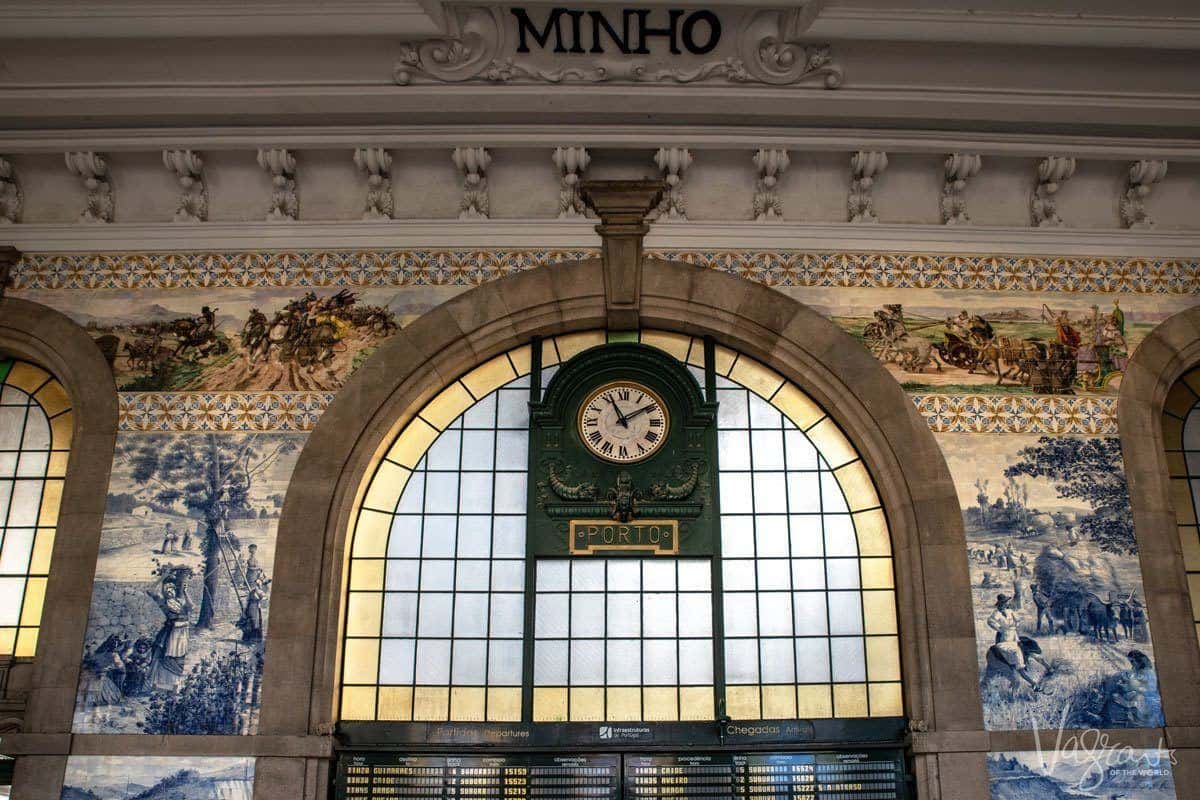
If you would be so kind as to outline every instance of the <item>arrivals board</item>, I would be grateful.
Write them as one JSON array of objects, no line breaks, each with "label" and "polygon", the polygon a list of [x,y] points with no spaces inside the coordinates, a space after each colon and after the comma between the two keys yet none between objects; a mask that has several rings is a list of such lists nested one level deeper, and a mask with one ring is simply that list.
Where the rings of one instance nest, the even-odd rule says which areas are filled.
[{"label": "arrivals board", "polygon": [[607,755],[415,756],[386,753],[344,754],[338,761],[335,795],[337,800],[421,800],[425,798],[489,800],[516,800],[520,798],[541,798],[545,800],[580,798],[602,800],[620,797],[620,757]]},{"label": "arrivals board", "polygon": [[864,751],[770,754],[703,753],[639,756],[624,756],[625,799],[687,798],[691,800],[901,800],[906,797],[903,760],[897,751]]}]

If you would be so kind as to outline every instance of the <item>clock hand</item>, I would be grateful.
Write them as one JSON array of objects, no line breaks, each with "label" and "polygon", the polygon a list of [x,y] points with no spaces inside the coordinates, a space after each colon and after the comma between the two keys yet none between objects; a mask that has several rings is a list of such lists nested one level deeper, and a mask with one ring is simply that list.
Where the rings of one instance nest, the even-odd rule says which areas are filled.
[{"label": "clock hand", "polygon": [[618,422],[624,427],[628,428],[628,423],[627,419],[623,414],[611,396],[606,396],[613,408],[617,412]]},{"label": "clock hand", "polygon": [[625,418],[626,422],[631,419],[656,407],[655,404],[649,404],[629,413]]}]

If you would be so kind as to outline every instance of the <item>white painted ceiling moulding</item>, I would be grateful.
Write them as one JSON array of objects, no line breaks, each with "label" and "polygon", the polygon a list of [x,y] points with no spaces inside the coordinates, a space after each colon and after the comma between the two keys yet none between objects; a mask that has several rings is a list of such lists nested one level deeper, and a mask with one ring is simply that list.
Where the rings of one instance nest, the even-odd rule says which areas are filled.
[{"label": "white painted ceiling moulding", "polygon": [[[174,223],[114,224],[99,226],[25,224],[0,227],[0,243],[11,244],[26,252],[143,252],[255,250],[466,248],[588,248],[600,245],[593,221],[585,220],[492,220],[295,222],[211,223],[182,228]],[[652,225],[646,247],[664,249],[701,249],[920,252],[947,254],[981,254],[1200,258],[1200,232],[1012,228],[1014,227],[871,224],[800,224],[787,222],[765,225],[748,220],[740,222],[659,222]]]}]

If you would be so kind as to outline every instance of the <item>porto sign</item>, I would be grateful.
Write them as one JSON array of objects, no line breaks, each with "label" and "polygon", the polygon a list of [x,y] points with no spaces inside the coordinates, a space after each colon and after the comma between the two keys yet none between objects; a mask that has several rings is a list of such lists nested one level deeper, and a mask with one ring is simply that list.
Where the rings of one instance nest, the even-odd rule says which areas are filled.
[{"label": "porto sign", "polygon": [[649,54],[651,39],[659,39],[667,43],[671,55],[681,55],[684,51],[696,55],[707,55],[718,46],[721,36],[721,23],[714,11],[704,10],[689,12],[678,9],[665,10],[666,20],[656,25],[651,25],[649,9],[623,9],[620,24],[616,28],[603,12],[595,10],[587,11],[556,7],[544,11],[540,24],[532,19],[526,8],[512,8],[511,12],[516,20],[518,39],[516,53],[531,53],[530,42],[544,50],[553,43],[552,53],[601,54],[615,49],[623,54]]}]

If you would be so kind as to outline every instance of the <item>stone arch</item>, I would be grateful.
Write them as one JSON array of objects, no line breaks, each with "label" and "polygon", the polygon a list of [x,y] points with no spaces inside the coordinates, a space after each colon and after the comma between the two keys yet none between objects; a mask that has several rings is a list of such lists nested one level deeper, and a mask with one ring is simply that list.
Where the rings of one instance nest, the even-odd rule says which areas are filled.
[{"label": "stone arch", "polygon": [[58,525],[63,534],[56,538],[24,725],[25,733],[68,733],[71,728],[84,639],[118,421],[117,392],[110,366],[91,337],[68,317],[46,306],[14,298],[1,298],[0,303],[0,351],[32,362],[51,372],[67,390],[75,413],[75,427]]},{"label": "stone arch", "polygon": [[[838,327],[799,302],[748,280],[684,264],[647,260],[642,278],[639,318],[642,327],[716,337],[720,343],[755,358],[803,388],[835,418],[869,464],[888,515],[893,538],[908,716],[934,731],[978,731],[982,728],[972,614],[963,598],[970,596],[963,526],[955,488],[934,437],[908,397],[875,358]],[[425,315],[384,344],[358,371],[319,422],[299,459],[282,512],[267,655],[261,734],[328,733],[333,720],[346,542],[359,492],[377,454],[435,393],[477,364],[531,338],[605,326],[604,270],[599,260],[586,260],[522,273],[471,289]]]}]

